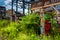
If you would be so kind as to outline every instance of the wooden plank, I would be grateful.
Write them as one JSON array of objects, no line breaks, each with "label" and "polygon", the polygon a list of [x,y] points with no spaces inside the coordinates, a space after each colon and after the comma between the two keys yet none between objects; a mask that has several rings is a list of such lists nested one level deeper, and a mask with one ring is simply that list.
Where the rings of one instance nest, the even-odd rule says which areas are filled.
[{"label": "wooden plank", "polygon": [[30,9],[32,10],[36,10],[42,8],[44,8],[57,5],[60,4],[60,2],[56,3],[55,3],[44,6],[37,7]]}]

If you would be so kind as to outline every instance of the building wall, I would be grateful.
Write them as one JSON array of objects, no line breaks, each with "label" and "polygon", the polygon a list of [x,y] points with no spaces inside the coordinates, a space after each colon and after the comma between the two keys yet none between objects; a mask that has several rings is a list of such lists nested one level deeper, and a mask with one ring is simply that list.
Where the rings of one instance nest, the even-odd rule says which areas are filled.
[{"label": "building wall", "polygon": [[0,6],[0,18],[1,20],[4,16],[5,18],[6,8],[4,6]]},{"label": "building wall", "polygon": [[5,14],[6,8],[2,6],[0,6],[0,14]]},{"label": "building wall", "polygon": [[14,10],[12,15],[12,10],[7,10],[6,13],[6,17],[9,17],[15,14]]}]

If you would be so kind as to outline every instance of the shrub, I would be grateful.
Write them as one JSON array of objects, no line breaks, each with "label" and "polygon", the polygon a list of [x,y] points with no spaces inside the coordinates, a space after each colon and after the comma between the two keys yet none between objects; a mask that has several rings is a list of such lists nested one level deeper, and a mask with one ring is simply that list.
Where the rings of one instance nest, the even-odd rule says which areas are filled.
[{"label": "shrub", "polygon": [[0,20],[0,28],[5,27],[9,24],[9,21],[7,20]]},{"label": "shrub", "polygon": [[39,24],[40,18],[38,14],[29,14],[26,16],[22,17],[21,21],[20,22],[20,28],[24,29],[22,30],[28,30],[23,32],[30,32],[39,31],[37,30],[41,31],[40,30]]},{"label": "shrub", "polygon": [[[29,39],[34,40],[32,39],[36,40],[34,39],[38,40],[38,37],[34,34],[36,34],[34,30],[34,27],[36,30],[36,27],[38,31],[38,25],[37,25],[39,21],[39,16],[36,14],[30,14],[21,18],[23,19],[18,22],[20,23],[16,22],[10,22],[9,24],[7,23],[6,28],[3,24],[4,27],[0,29],[0,36],[2,40],[31,40]],[[3,22],[6,23],[7,21]]]}]

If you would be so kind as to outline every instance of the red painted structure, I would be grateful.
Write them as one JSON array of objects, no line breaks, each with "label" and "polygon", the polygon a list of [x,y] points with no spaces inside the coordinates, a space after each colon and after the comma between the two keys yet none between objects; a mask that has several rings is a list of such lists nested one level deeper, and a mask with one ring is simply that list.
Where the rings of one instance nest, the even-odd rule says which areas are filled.
[{"label": "red painted structure", "polygon": [[49,36],[50,32],[51,25],[49,20],[46,20],[45,23],[45,32],[47,36],[48,34]]}]

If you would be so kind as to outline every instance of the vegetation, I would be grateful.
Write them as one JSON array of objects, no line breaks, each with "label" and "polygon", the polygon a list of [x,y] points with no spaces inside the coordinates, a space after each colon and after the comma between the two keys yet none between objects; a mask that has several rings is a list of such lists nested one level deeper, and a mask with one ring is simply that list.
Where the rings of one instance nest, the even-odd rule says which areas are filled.
[{"label": "vegetation", "polygon": [[56,16],[56,12],[53,11],[53,13],[46,12],[46,14],[44,16],[45,20],[50,20],[51,26],[51,33],[52,35],[57,34],[59,34],[60,33],[59,30],[57,20],[55,16]]},{"label": "vegetation", "polygon": [[[60,34],[50,35],[48,36],[40,34],[40,29],[39,22],[40,18],[38,14],[29,14],[25,16],[21,18],[22,19],[17,22],[10,22],[7,20],[0,20],[0,39],[3,40],[60,40]],[[53,24],[57,23],[55,22],[55,20]],[[45,17],[46,17],[46,16],[45,15]],[[51,23],[52,23],[52,22],[51,21]],[[55,26],[54,25],[54,27],[55,27]],[[52,32],[53,32],[53,31],[52,30]]]},{"label": "vegetation", "polygon": [[[0,28],[1,26],[0,31],[0,38],[3,40],[39,40],[39,39],[36,34],[37,31],[35,30],[39,30],[38,21],[39,23],[39,15],[37,14],[29,14],[29,15],[22,17],[20,21],[19,19],[19,22],[10,22],[6,20],[1,20],[1,23],[0,26],[1,24]],[[8,22],[9,22],[9,23],[8,24]],[[4,26],[5,25],[7,26]],[[37,32],[37,34],[38,34],[38,33]]]}]

